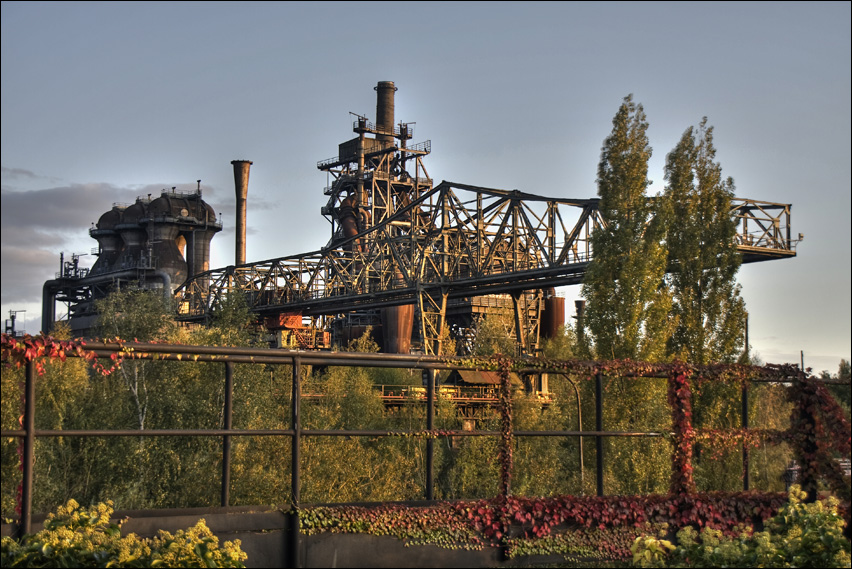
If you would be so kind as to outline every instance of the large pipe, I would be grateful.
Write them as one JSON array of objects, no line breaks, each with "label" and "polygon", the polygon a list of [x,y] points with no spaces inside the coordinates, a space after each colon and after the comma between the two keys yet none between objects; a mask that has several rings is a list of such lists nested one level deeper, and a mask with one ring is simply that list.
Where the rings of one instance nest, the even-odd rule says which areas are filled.
[{"label": "large pipe", "polygon": [[[42,320],[41,333],[47,334],[52,332],[55,322],[56,314],[55,307],[56,297],[68,280],[63,278],[46,281],[43,286],[42,313]],[[115,279],[124,278],[136,281],[139,277],[139,271],[134,269],[112,272],[78,280],[75,286],[79,287],[113,283]],[[171,276],[166,271],[157,269],[147,273],[146,278],[157,277],[163,282],[163,296],[167,309],[170,309],[173,292]]]},{"label": "large pipe", "polygon": [[241,265],[245,263],[246,249],[246,206],[250,166],[254,162],[247,160],[235,160],[231,162],[234,169],[234,174],[236,198],[236,230],[235,253],[235,265]]}]

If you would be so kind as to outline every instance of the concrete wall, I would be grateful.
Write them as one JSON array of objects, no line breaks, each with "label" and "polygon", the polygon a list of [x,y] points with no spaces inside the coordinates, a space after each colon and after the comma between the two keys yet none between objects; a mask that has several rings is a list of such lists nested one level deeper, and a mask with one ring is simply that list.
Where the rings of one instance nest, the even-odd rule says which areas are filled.
[{"label": "concrete wall", "polygon": [[[273,507],[255,507],[203,508],[121,511],[115,513],[115,520],[129,518],[122,527],[122,534],[134,533],[143,537],[152,537],[161,529],[171,532],[192,527],[202,518],[221,542],[241,539],[241,548],[248,554],[247,567],[285,567],[291,562],[290,549],[289,514]],[[392,537],[355,534],[324,534],[313,536],[300,536],[299,559],[301,567],[361,567],[365,568],[428,567],[481,567],[520,566],[532,564],[556,563],[564,559],[560,556],[538,556],[510,561],[505,560],[502,551],[497,548],[487,548],[481,551],[451,550],[432,545],[406,547],[404,542]],[[42,530],[44,515],[33,517],[33,533]],[[2,524],[2,536],[11,535],[14,528],[11,524]]]}]

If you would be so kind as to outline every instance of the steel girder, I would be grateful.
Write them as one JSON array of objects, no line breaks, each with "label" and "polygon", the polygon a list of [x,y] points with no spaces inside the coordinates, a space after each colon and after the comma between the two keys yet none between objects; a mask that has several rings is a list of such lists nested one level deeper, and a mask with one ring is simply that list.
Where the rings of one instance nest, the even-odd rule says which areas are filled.
[{"label": "steel girder", "polygon": [[466,296],[552,286],[578,281],[591,255],[589,236],[594,225],[599,223],[596,200],[565,200],[444,182],[380,223],[332,247],[323,250],[209,271],[195,276],[178,289],[176,296],[183,319],[201,319],[226,295],[236,290],[245,294],[255,312],[279,312],[283,310],[300,310],[305,314],[330,314],[357,308],[387,306],[414,302],[419,291],[434,292],[447,288],[449,296]]},{"label": "steel girder", "polygon": [[[180,319],[191,321],[205,320],[213,308],[227,296],[238,291],[244,294],[252,311],[261,315],[295,311],[307,316],[332,316],[351,311],[414,303],[417,308],[420,335],[427,353],[436,351],[444,326],[447,299],[497,293],[511,293],[580,283],[593,254],[590,239],[594,227],[601,225],[597,198],[576,200],[549,198],[525,193],[443,182],[389,215],[379,216],[380,220],[364,231],[318,251],[208,271],[190,279],[175,291]],[[794,244],[789,235],[790,205],[735,198],[733,208],[738,224],[737,244],[747,262],[795,256]]]}]

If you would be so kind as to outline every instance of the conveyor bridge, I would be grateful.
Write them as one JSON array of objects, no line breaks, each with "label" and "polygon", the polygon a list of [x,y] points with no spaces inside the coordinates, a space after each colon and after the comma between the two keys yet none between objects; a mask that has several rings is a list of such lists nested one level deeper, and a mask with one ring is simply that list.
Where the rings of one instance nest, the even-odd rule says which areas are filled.
[{"label": "conveyor bridge", "polygon": [[[182,321],[204,321],[218,302],[238,290],[245,295],[252,311],[264,317],[285,312],[317,317],[405,304],[414,304],[425,353],[433,352],[450,299],[504,293],[518,297],[520,292],[581,283],[586,269],[593,256],[590,239],[593,228],[601,224],[597,198],[576,200],[541,197],[533,194],[472,186],[445,181],[367,230],[322,250],[209,271],[195,276],[175,292]],[[790,233],[790,205],[736,198],[731,205],[738,222],[737,245],[746,263],[796,256],[795,242]]]}]

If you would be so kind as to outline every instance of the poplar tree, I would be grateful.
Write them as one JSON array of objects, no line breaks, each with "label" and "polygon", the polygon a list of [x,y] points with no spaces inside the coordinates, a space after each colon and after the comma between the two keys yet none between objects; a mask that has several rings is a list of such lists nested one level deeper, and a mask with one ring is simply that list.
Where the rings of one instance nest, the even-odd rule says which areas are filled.
[{"label": "poplar tree", "polygon": [[731,204],[734,193],[734,181],[729,177],[723,179],[721,166],[715,160],[716,151],[713,144],[713,129],[704,117],[696,131],[692,126],[686,130],[674,150],[667,155],[665,171],[666,186],[660,216],[667,219],[666,241],[669,254],[669,273],[667,279],[673,295],[672,310],[677,325],[667,348],[671,356],[696,364],[735,362],[742,354],[744,343],[745,305],[735,278],[742,260],[735,244],[736,223]]},{"label": "poplar tree", "polygon": [[597,176],[599,209],[603,225],[594,229],[591,238],[594,257],[587,271],[582,289],[587,305],[583,326],[587,330],[586,339],[593,344],[586,349],[598,359],[636,359],[655,362],[665,357],[666,342],[670,327],[668,320],[670,297],[664,285],[667,252],[661,242],[661,226],[653,217],[653,207],[645,194],[648,185],[648,164],[652,151],[648,143],[646,118],[641,104],[635,104],[630,94],[624,100],[613,120],[613,131],[604,141]]}]

